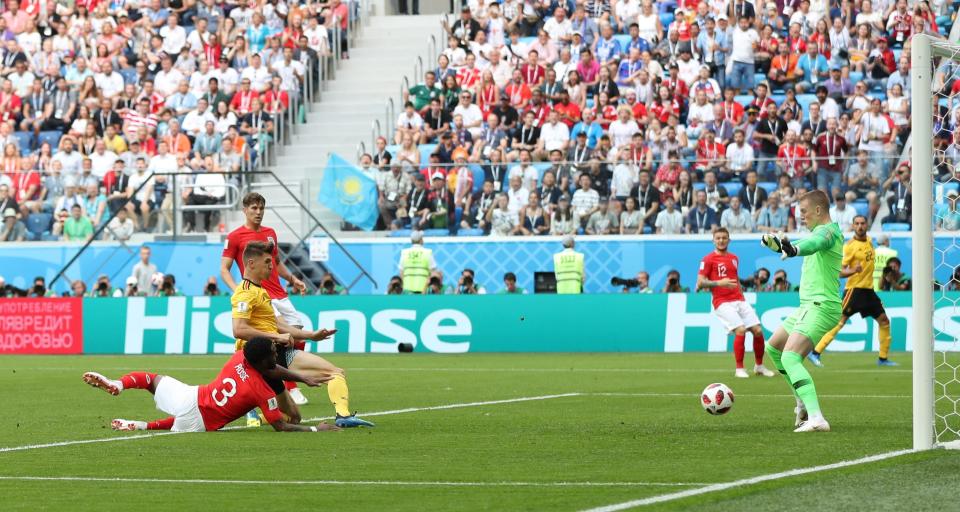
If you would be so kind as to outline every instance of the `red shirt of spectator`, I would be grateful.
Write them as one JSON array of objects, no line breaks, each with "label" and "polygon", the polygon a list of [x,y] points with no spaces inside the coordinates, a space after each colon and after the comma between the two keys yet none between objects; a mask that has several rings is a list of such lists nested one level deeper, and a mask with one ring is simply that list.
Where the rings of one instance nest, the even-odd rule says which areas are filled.
[{"label": "red shirt of spectator", "polygon": [[689,97],[689,88],[685,82],[674,75],[674,71],[671,71],[671,76],[664,80],[662,85],[670,90],[673,94],[675,98],[678,97],[684,100]]},{"label": "red shirt of spectator", "polygon": [[778,151],[778,159],[783,172],[793,178],[799,179],[804,177],[809,155],[805,147],[796,143],[794,139],[792,142],[781,145]]},{"label": "red shirt of spectator", "polygon": [[661,164],[655,175],[655,186],[661,187],[664,185],[668,185],[672,188],[676,186],[679,180],[679,174],[683,171],[683,167],[678,162],[668,163]]},{"label": "red shirt of spectator", "polygon": [[246,90],[240,90],[236,92],[231,101],[230,105],[231,109],[236,111],[243,116],[251,111],[252,101],[259,96],[256,92],[249,89],[249,84],[240,86],[243,88],[246,87]]},{"label": "red shirt of spectator", "polygon": [[896,42],[901,43],[905,42],[910,37],[912,28],[912,21],[913,17],[908,10],[901,13],[898,9],[889,15],[887,26],[889,29],[891,36]]},{"label": "red shirt of spectator", "polygon": [[816,139],[815,144],[816,153],[818,158],[817,167],[822,169],[826,169],[833,172],[841,172],[843,168],[844,162],[842,159],[848,148],[845,138],[839,134],[828,132],[823,133]]},{"label": "red shirt of spectator", "polygon": [[13,194],[19,204],[25,201],[32,201],[38,199],[40,194],[40,186],[41,182],[39,173],[35,170],[22,170],[7,176],[11,179],[13,186]]},{"label": "red shirt of spectator", "polygon": [[26,14],[31,17],[36,17],[40,12],[41,0],[22,0],[20,4],[20,10]]},{"label": "red shirt of spectator", "polygon": [[551,109],[549,106],[544,103],[537,105],[532,101],[524,112],[533,112],[535,116],[534,125],[538,127],[542,126],[546,121]]},{"label": "red shirt of spectator", "polygon": [[678,35],[678,40],[684,42],[690,41],[691,37],[691,26],[685,16],[680,16],[670,23],[668,30],[670,32],[676,32]]},{"label": "red shirt of spectator", "polygon": [[533,86],[540,84],[545,78],[545,71],[543,67],[538,65],[533,65],[526,63],[522,65],[520,69],[522,77],[525,83]]},{"label": "red shirt of spectator", "polygon": [[204,56],[209,63],[214,63],[219,62],[219,59],[222,54],[222,47],[219,43],[215,44],[210,44],[208,40],[203,43],[203,50]]},{"label": "red shirt of spectator", "polygon": [[480,70],[474,67],[463,67],[457,72],[456,79],[462,89],[472,89],[480,79]]},{"label": "red shirt of spectator", "polygon": [[[12,87],[8,90],[0,91],[0,119],[7,121],[15,118],[20,114],[22,105],[21,99],[12,91]],[[10,84],[9,80],[6,84]]]},{"label": "red shirt of spectator", "polygon": [[681,107],[679,102],[675,99],[665,103],[667,100],[659,101],[650,107],[650,111],[657,119],[663,123],[667,122],[671,114],[679,117]]},{"label": "red shirt of spectator", "polygon": [[828,61],[831,57],[831,52],[832,46],[830,42],[828,34],[814,33],[809,37],[809,44],[816,44],[818,51],[818,53],[823,55]]},{"label": "red shirt of spectator", "polygon": [[571,129],[579,120],[581,116],[581,110],[578,105],[568,100],[566,103],[556,102],[552,109],[560,114],[560,120]]},{"label": "red shirt of spectator", "polygon": [[766,86],[763,86],[762,91],[762,95],[755,96],[754,100],[747,106],[756,106],[759,110],[759,119],[766,119],[767,115],[766,105],[770,104],[775,102],[766,95]]},{"label": "red shirt of spectator", "polygon": [[600,123],[604,130],[608,129],[610,124],[618,118],[617,105],[608,103],[608,104],[602,107],[598,121]]},{"label": "red shirt of spectator", "polygon": [[287,92],[282,90],[278,91],[271,88],[264,93],[261,98],[265,111],[271,114],[275,114],[285,111],[289,106],[289,96]]},{"label": "red shirt of spectator", "polygon": [[744,113],[744,107],[739,103],[731,99],[722,103],[724,118],[735,125],[739,125],[743,119]]},{"label": "red shirt of spectator", "polygon": [[701,137],[697,144],[696,153],[697,160],[695,164],[695,168],[701,170],[705,170],[711,165],[715,164],[717,160],[724,158],[726,151],[725,147],[722,143],[718,142],[714,139],[712,142],[708,142],[707,137]]},{"label": "red shirt of spectator", "polygon": [[524,109],[528,104],[532,96],[531,88],[525,83],[512,81],[505,87],[505,93],[509,99],[511,106],[518,110]]}]

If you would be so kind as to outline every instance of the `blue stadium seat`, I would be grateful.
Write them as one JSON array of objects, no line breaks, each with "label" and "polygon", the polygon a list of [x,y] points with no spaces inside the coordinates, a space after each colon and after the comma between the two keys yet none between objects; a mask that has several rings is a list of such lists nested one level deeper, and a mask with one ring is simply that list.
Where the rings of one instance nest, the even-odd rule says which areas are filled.
[{"label": "blue stadium seat", "polygon": [[869,212],[869,203],[865,200],[856,200],[849,204],[856,212],[859,215],[867,216]]},{"label": "blue stadium seat", "polygon": [[663,26],[665,31],[671,23],[675,20],[675,15],[671,12],[665,12],[660,14],[660,19]]},{"label": "blue stadium seat", "polygon": [[758,182],[758,186],[762,188],[769,194],[777,190],[777,184],[774,182]]},{"label": "blue stadium seat", "polygon": [[627,34],[617,34],[613,36],[615,40],[619,41],[622,49],[625,54],[627,53],[627,48],[630,42],[630,36]]},{"label": "blue stadium seat", "polygon": [[538,177],[537,175],[538,185],[545,171],[549,169],[553,165],[548,162],[541,162],[539,163],[533,163],[533,167],[538,170]]},{"label": "blue stadium seat", "polygon": [[481,229],[461,229],[457,232],[456,236],[483,236],[485,232]]},{"label": "blue stadium seat", "polygon": [[[530,37],[522,37],[518,39],[520,43],[528,46],[533,43],[537,40],[537,37],[533,36],[528,36]],[[525,59],[527,57],[525,56],[521,56]]]},{"label": "blue stadium seat", "polygon": [[411,236],[412,230],[408,229],[399,229],[401,230],[396,230],[389,233],[388,237],[399,238],[407,238]]},{"label": "blue stadium seat", "polygon": [[654,232],[653,228],[652,228],[648,225],[644,225],[643,232],[643,234],[653,234]]},{"label": "blue stadium seat", "polygon": [[784,93],[777,93],[775,94],[771,93],[769,96],[778,106],[783,104],[786,98]]},{"label": "blue stadium seat", "polygon": [[42,240],[44,235],[49,235],[52,222],[53,215],[48,213],[33,213],[27,217],[25,225],[27,230],[28,238],[34,241]]},{"label": "blue stadium seat", "polygon": [[910,231],[910,225],[905,223],[883,223],[882,226],[882,230],[886,232],[906,232]]},{"label": "blue stadium seat", "polygon": [[38,148],[45,143],[49,143],[54,154],[57,151],[59,142],[62,135],[62,133],[58,131],[44,131],[40,132],[37,143]]},{"label": "blue stadium seat", "polygon": [[449,229],[425,229],[423,232],[425,236],[436,237],[449,236],[450,234]]},{"label": "blue stadium seat", "polygon": [[754,99],[754,95],[737,95],[734,99],[735,101],[745,107],[749,105]]},{"label": "blue stadium seat", "polygon": [[18,131],[14,132],[14,136],[18,139],[19,147],[22,156],[26,156],[30,154],[31,150],[31,145],[33,138],[33,133],[25,131]]},{"label": "blue stadium seat", "polygon": [[[436,148],[437,144],[419,144],[418,149],[420,153],[420,159],[421,167],[428,167],[430,160],[430,155]],[[395,155],[397,153],[391,153]]]},{"label": "blue stadium seat", "polygon": [[801,94],[796,96],[798,104],[802,107],[803,111],[803,120],[808,119],[809,115],[809,108],[810,104],[817,100],[815,94]]},{"label": "blue stadium seat", "polygon": [[849,75],[849,79],[852,84],[856,84],[858,82],[863,80],[864,76],[865,75],[861,72],[850,72]]},{"label": "blue stadium seat", "polygon": [[692,185],[695,191],[704,190],[706,185],[702,182],[696,182]]},{"label": "blue stadium seat", "polygon": [[758,84],[767,79],[766,75],[762,73],[755,73],[754,78],[754,84]]},{"label": "blue stadium seat", "polygon": [[728,182],[723,184],[728,193],[729,197],[737,196],[742,188],[743,186],[741,182],[737,181]]},{"label": "blue stadium seat", "polygon": [[473,181],[473,193],[481,192],[483,183],[485,179],[485,172],[482,167],[478,164],[471,164],[469,167],[472,173]]}]

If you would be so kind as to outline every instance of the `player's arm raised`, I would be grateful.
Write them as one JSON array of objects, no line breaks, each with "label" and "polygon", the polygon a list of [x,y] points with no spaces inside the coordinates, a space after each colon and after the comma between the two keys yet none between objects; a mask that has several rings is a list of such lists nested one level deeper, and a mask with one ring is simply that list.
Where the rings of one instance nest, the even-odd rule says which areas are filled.
[{"label": "player's arm raised", "polygon": [[337,332],[336,328],[329,330],[325,329],[321,329],[316,331],[307,331],[287,324],[282,318],[278,317],[277,320],[277,326],[278,332],[288,334],[294,338],[301,340],[305,339],[313,341],[321,341],[328,338]]},{"label": "player's arm raised", "polygon": [[277,261],[278,263],[277,268],[279,276],[291,284],[300,295],[304,295],[307,291],[305,283],[301,280],[292,274],[281,259],[277,256]]}]

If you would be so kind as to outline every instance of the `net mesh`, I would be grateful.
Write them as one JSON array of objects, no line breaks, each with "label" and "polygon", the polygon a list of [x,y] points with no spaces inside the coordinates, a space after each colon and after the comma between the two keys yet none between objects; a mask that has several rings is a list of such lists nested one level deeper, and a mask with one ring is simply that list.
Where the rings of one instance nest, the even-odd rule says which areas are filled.
[{"label": "net mesh", "polygon": [[[960,341],[960,265],[960,200],[956,197],[960,191],[960,45],[939,42],[933,44],[933,80],[930,94],[915,93],[913,101],[931,101],[933,116],[933,171],[931,175],[933,182],[933,262],[934,296],[933,300],[935,437],[938,444],[960,440]],[[918,144],[929,144],[925,141],[913,141]],[[927,321],[923,317],[914,321]]]}]

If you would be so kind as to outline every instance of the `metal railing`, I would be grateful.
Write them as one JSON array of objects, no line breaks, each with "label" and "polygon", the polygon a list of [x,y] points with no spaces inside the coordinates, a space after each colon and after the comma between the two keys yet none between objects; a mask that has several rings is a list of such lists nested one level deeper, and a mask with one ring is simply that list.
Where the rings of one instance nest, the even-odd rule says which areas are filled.
[{"label": "metal railing", "polygon": [[376,147],[376,142],[377,138],[381,136],[382,133],[381,128],[381,124],[378,119],[374,119],[371,124],[371,147]]},{"label": "metal railing", "polygon": [[386,103],[386,112],[385,129],[387,134],[393,133],[395,127],[394,125],[397,118],[395,104],[393,98],[387,98]]}]

